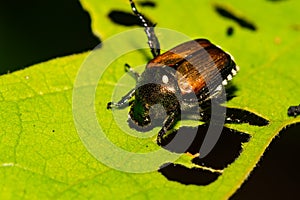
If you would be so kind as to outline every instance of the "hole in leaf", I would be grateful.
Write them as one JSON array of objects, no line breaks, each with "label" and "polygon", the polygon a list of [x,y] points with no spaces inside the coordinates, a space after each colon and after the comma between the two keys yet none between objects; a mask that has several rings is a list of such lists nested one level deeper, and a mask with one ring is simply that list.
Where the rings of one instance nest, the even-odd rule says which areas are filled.
[{"label": "hole in leaf", "polygon": [[226,111],[226,123],[239,123],[237,124],[244,123],[249,123],[250,125],[261,126],[265,126],[269,124],[269,121],[255,114],[248,111],[236,108],[227,108]]},{"label": "hole in leaf", "polygon": [[227,28],[227,33],[226,31],[227,36],[232,36],[234,32],[234,28],[230,26],[230,27]]},{"label": "hole in leaf", "polygon": [[[222,131],[221,135],[218,141],[210,153],[205,157],[201,159],[197,157],[193,159],[193,163],[203,166],[208,167],[215,169],[223,169],[229,164],[233,162],[239,155],[242,150],[242,144],[249,141],[250,137],[249,135],[241,132],[224,127]],[[175,136],[181,138],[182,143],[179,143],[175,145],[169,146],[167,150],[179,153],[188,152],[194,155],[198,153],[205,137],[208,129],[208,125],[204,124],[197,127],[182,127],[177,131],[175,131],[168,135],[164,145],[170,142]],[[185,141],[191,141],[194,136],[195,131],[197,133],[191,145],[187,150],[183,149]]]},{"label": "hole in leaf", "polygon": [[219,5],[216,5],[215,8],[216,12],[220,15],[226,18],[230,19],[234,21],[239,25],[244,28],[246,28],[253,31],[256,31],[257,29],[255,25],[247,20],[238,16],[231,11],[227,9],[226,8]]},{"label": "hole in leaf", "polygon": [[[108,16],[110,19],[112,21],[117,24],[127,26],[132,26],[137,25],[143,27],[143,25],[142,23],[134,14],[122,11],[114,10],[108,14]],[[148,19],[144,16],[147,21]]]},{"label": "hole in leaf", "polygon": [[197,185],[207,185],[213,182],[217,179],[220,174],[220,173],[208,171],[209,170],[205,170],[198,168],[191,168],[191,169],[179,164],[168,163],[160,169],[159,168],[159,172],[163,175],[169,180],[179,182],[186,185],[192,184]]},{"label": "hole in leaf", "polygon": [[[228,165],[232,163],[240,154],[242,150],[242,143],[248,142],[251,137],[247,134],[243,133],[224,127],[221,136],[215,146],[212,150],[206,157],[201,159],[198,156],[191,161],[195,164],[205,167],[218,170],[223,169]],[[197,168],[188,168],[182,165],[166,163],[159,171],[169,180],[176,181],[185,184],[206,185],[211,183],[216,180],[221,173],[217,172],[213,172],[209,170]],[[190,152],[191,154],[195,154],[199,152],[203,140],[209,126],[205,124],[198,127],[197,134],[191,146],[186,152]],[[180,137],[184,140],[189,140],[189,138],[192,134],[188,133],[194,133],[196,128],[192,127],[181,127],[180,135],[176,135],[176,137]],[[173,152],[183,153],[181,144],[178,144],[177,149],[167,149]],[[170,135],[168,139],[171,140],[177,132]]]},{"label": "hole in leaf", "polygon": [[[201,159],[198,157],[194,158],[192,162],[199,165],[209,167],[216,169],[222,169],[226,168],[229,164],[233,163],[235,159],[239,156],[242,150],[242,143],[248,142],[250,139],[250,135],[234,130],[224,127],[221,136],[215,146],[209,154],[205,157]],[[199,144],[193,144],[194,146],[194,150],[195,150],[201,147],[196,145],[198,145]]]},{"label": "hole in leaf", "polygon": [[146,7],[155,7],[156,5],[157,4],[153,1],[142,1],[140,2],[139,0],[138,4],[141,6]]},{"label": "hole in leaf", "polygon": [[121,25],[128,26],[132,26],[137,25],[142,26],[142,25],[139,19],[134,15],[130,13],[129,13],[122,11],[114,10],[110,12],[108,16],[114,23]]}]

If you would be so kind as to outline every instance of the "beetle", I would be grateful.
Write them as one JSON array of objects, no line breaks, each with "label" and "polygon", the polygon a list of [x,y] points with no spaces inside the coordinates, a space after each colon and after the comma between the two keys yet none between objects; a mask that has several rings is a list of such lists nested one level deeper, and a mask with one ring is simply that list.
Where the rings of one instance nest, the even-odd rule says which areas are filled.
[{"label": "beetle", "polygon": [[300,105],[296,106],[290,106],[288,109],[288,116],[292,116],[296,117],[296,116],[300,115]]},{"label": "beetle", "polygon": [[[125,70],[130,72],[135,77],[137,82],[136,87],[131,90],[118,102],[109,102],[106,109],[118,108],[122,108],[129,103],[130,107],[129,116],[133,122],[142,127],[148,126],[151,122],[150,109],[154,104],[161,104],[165,110],[167,115],[159,132],[157,138],[157,144],[162,145],[163,139],[167,132],[173,128],[174,124],[178,121],[183,110],[195,109],[195,101],[202,115],[204,110],[208,109],[210,100],[220,95],[222,84],[226,85],[232,78],[236,74],[239,69],[230,55],[206,39],[197,39],[185,42],[169,50],[162,54],[160,52],[160,45],[154,31],[154,25],[151,21],[146,19],[137,9],[133,1],[130,0],[131,8],[133,12],[143,24],[145,32],[147,36],[153,59],[148,62],[145,70],[141,75],[136,72],[127,64],[125,64]],[[221,75],[221,81],[217,79],[217,75]],[[208,90],[207,80],[211,83]],[[196,100],[192,97],[195,94]]]}]

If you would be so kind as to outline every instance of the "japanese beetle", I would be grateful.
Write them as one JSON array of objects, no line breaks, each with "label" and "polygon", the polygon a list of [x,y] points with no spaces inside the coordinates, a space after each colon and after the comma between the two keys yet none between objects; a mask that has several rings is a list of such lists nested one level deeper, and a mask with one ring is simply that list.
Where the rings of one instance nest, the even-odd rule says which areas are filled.
[{"label": "japanese beetle", "polygon": [[[130,103],[130,110],[129,115],[133,122],[142,127],[147,126],[151,123],[150,110],[151,106],[157,104],[161,104],[165,110],[167,115],[162,127],[157,136],[157,143],[161,146],[165,133],[171,129],[180,118],[182,110],[195,109],[195,100],[198,110],[203,113],[204,107],[209,108],[209,103],[211,99],[220,95],[222,84],[226,85],[229,80],[237,73],[238,68],[230,55],[226,53],[220,48],[216,46],[206,39],[198,39],[186,42],[181,44],[160,55],[160,45],[154,31],[154,24],[143,16],[136,8],[134,2],[130,0],[131,7],[133,12],[141,21],[148,39],[148,44],[151,50],[153,57],[146,66],[146,70],[140,75],[136,72],[132,70],[128,64],[125,64],[125,70],[131,72],[136,77],[137,83],[136,87],[129,92],[118,102],[109,102],[106,109],[117,108],[121,108]],[[207,80],[211,83],[208,90]],[[216,77],[221,75],[221,81]],[[196,96],[196,100],[192,96]]]},{"label": "japanese beetle", "polygon": [[290,106],[288,109],[288,116],[292,116],[296,117],[296,116],[300,115],[300,105],[296,106]]}]

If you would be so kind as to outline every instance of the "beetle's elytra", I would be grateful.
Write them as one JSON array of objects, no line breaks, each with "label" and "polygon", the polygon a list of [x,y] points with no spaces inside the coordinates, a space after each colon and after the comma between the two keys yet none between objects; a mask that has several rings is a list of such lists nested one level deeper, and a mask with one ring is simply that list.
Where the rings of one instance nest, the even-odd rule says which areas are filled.
[{"label": "beetle's elytra", "polygon": [[[230,55],[225,52],[220,48],[216,46],[206,39],[198,39],[186,42],[179,45],[160,55],[160,47],[159,42],[155,34],[153,23],[145,19],[143,15],[139,13],[132,0],[130,0],[132,10],[136,16],[140,19],[143,24],[148,40],[149,47],[154,58],[147,63],[145,71],[140,75],[132,70],[126,63],[126,69],[133,73],[137,81],[136,87],[130,91],[118,103],[110,102],[106,105],[108,109],[115,108],[120,108],[129,102],[131,107],[129,115],[133,122],[140,126],[146,126],[151,123],[150,114],[150,107],[156,104],[161,104],[165,109],[167,116],[162,127],[157,136],[157,143],[161,146],[165,133],[171,129],[179,118],[182,109],[195,109],[194,108],[195,101],[191,100],[190,94],[194,94],[197,98],[198,109],[203,110],[202,105],[206,104],[210,99],[220,95],[220,88],[221,84],[226,85],[238,71],[238,68]],[[210,84],[210,90],[208,90],[207,84],[208,80]],[[222,80],[217,79],[219,74]],[[185,105],[183,108],[179,105],[181,104]],[[176,98],[181,95],[180,99]]]}]

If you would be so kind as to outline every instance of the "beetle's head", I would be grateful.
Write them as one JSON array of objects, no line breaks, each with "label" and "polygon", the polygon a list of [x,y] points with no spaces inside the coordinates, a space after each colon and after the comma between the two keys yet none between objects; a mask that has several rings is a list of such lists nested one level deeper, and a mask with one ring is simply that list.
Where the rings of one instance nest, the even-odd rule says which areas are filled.
[{"label": "beetle's head", "polygon": [[[175,75],[177,71],[170,67],[165,66],[161,67],[155,67],[147,68],[143,73],[139,79],[136,87],[135,98],[132,103],[130,113],[130,117],[134,122],[140,126],[146,126],[150,124],[153,118],[157,119],[162,117],[164,112],[168,115],[176,110],[180,108],[179,102],[181,95]],[[158,104],[162,106],[153,106]]]}]

